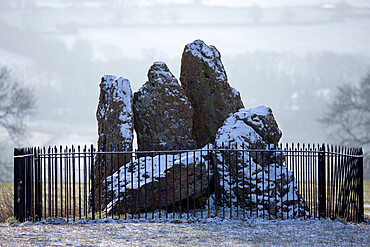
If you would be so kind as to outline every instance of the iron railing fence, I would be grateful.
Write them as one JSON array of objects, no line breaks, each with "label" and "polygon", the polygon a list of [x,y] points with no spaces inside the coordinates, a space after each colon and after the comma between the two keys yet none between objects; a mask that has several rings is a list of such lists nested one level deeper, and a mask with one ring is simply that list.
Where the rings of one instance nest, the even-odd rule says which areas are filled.
[{"label": "iron railing fence", "polygon": [[37,221],[50,217],[61,217],[69,221],[81,219],[113,218],[134,219],[180,218],[191,219],[214,217],[243,219],[253,217],[274,218],[340,218],[348,221],[361,222],[364,218],[363,177],[363,158],[362,149],[323,145],[297,145],[293,144],[270,149],[250,149],[231,147],[215,148],[209,145],[202,149],[113,152],[97,151],[94,146],[75,147],[22,148],[14,150],[14,217],[21,221],[30,220]]}]

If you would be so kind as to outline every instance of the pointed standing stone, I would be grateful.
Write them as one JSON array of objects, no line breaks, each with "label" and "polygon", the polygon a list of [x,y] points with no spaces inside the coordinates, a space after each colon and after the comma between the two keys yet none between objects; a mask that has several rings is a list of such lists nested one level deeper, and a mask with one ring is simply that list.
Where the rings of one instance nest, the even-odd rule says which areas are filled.
[{"label": "pointed standing stone", "polygon": [[162,62],[155,62],[150,68],[148,74],[148,81],[134,94],[134,98],[135,130],[137,134],[138,150],[157,150],[165,148],[167,144],[168,149],[184,147],[188,145],[192,146],[194,142],[192,138],[192,123],[193,109],[183,90],[177,80],[169,70],[166,64]]},{"label": "pointed standing stone", "polygon": [[234,113],[239,109],[244,107],[240,97],[240,93],[229,85],[224,67],[221,61],[221,56],[218,50],[213,46],[209,46],[200,40],[196,40],[186,46],[182,55],[181,66],[181,73],[180,80],[186,95],[194,108],[193,123],[193,137],[198,147],[206,143],[213,142],[218,128],[222,126],[223,122],[230,114]]}]

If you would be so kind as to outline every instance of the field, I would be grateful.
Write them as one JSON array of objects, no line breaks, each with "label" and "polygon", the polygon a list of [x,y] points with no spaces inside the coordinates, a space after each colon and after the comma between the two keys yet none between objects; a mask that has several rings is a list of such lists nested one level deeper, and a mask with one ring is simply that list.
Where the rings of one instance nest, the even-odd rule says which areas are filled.
[{"label": "field", "polygon": [[370,219],[370,181],[364,181],[364,208],[365,218],[366,218]]},{"label": "field", "polygon": [[[63,188],[60,183],[55,184],[43,183],[41,188],[42,192],[42,198],[43,216],[50,217],[60,217],[63,211],[63,218],[67,215],[73,217],[73,210],[76,214],[75,217],[79,220],[80,211],[82,216],[87,214],[88,200],[88,195],[89,191],[84,191],[84,183],[76,183],[74,187],[71,183],[67,184],[63,184]],[[0,183],[0,222],[5,222],[6,220],[14,215],[14,198],[14,183]],[[55,204],[55,196],[58,198],[56,206]],[[50,194],[53,200],[49,201],[50,197],[49,196]],[[58,192],[55,194],[55,190]]]},{"label": "field", "polygon": [[3,222],[10,217],[12,217],[14,212],[13,209],[13,196],[14,194],[13,189],[13,183],[0,183],[0,222]]},{"label": "field", "polygon": [[[364,181],[364,217],[370,220],[370,181],[368,180],[366,181]],[[317,186],[315,182],[315,184],[310,184],[308,187],[307,184],[309,182],[299,182],[299,186],[303,186],[301,187],[306,189],[305,190],[301,191],[300,189],[300,193],[303,195],[305,194],[307,195],[311,193],[311,191],[309,190],[307,190],[307,187],[314,188]],[[306,198],[307,203],[308,202],[310,198]],[[318,198],[312,198],[316,200]],[[317,192],[318,191],[314,192],[317,193]],[[313,207],[312,204],[311,207]],[[329,185],[328,186],[329,188]],[[317,188],[316,189],[317,191]]]}]

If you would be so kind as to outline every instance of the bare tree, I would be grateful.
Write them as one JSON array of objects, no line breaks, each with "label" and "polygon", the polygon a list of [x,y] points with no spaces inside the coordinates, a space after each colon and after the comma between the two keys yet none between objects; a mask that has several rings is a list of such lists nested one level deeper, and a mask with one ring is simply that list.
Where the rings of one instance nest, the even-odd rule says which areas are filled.
[{"label": "bare tree", "polygon": [[16,142],[21,138],[25,136],[25,121],[28,116],[33,112],[35,105],[35,97],[31,89],[22,85],[15,79],[11,75],[10,69],[5,66],[0,66],[0,126],[6,130],[12,140]]},{"label": "bare tree", "polygon": [[323,116],[319,121],[328,128],[331,137],[337,141],[344,145],[362,146],[367,153],[365,155],[365,164],[369,165],[370,137],[370,72],[360,83],[353,85],[346,84],[338,87],[338,90],[333,101],[328,104]]}]

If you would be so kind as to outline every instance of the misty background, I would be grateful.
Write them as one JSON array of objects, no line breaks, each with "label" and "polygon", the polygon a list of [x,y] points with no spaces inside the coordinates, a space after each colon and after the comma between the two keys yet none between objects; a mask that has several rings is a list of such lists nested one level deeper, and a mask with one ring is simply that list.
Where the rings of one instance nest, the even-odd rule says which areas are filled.
[{"label": "misty background", "polygon": [[9,161],[0,168],[0,183],[13,181],[12,154],[14,146],[32,146],[97,144],[97,123],[95,115],[98,101],[100,77],[106,73],[128,78],[135,93],[147,79],[147,71],[154,61],[164,61],[175,76],[179,78],[181,56],[185,45],[197,39],[202,39],[209,45],[215,45],[220,52],[231,86],[239,90],[246,109],[263,104],[271,107],[283,133],[282,142],[317,143],[332,143],[325,129],[317,120],[322,116],[327,103],[333,98],[337,86],[347,83],[356,84],[370,71],[370,0],[314,0],[304,1],[282,0],[122,0],[0,0],[0,65],[9,67],[14,77],[33,90],[37,98],[35,113],[28,120],[28,138],[17,144],[12,143],[5,131],[0,130],[1,159]]}]

